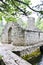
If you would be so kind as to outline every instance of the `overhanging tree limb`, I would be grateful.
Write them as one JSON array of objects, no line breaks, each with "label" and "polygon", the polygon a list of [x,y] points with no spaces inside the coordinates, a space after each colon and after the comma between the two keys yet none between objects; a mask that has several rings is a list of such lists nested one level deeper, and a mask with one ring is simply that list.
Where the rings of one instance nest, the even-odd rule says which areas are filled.
[{"label": "overhanging tree limb", "polygon": [[28,16],[27,15],[27,13],[21,9],[21,8],[16,5],[15,6],[14,0],[11,1],[13,2],[15,7],[19,10],[24,13],[24,15]]},{"label": "overhanging tree limb", "polygon": [[[26,3],[20,0],[14,0],[15,1],[16,1],[25,5],[28,6],[31,10],[37,12],[41,12],[36,10],[35,10],[32,8]],[[3,0],[0,0],[1,2],[8,5],[7,3],[3,2]],[[13,0],[12,0],[12,1],[13,1]]]},{"label": "overhanging tree limb", "polygon": [[15,5],[17,9],[19,9],[22,13],[23,11],[24,15],[28,16],[27,15],[27,13],[17,6]]},{"label": "overhanging tree limb", "polygon": [[[24,15],[28,16],[27,15],[27,13],[21,9],[21,8],[16,5],[15,4],[13,0],[11,1],[13,2],[15,7],[19,10],[24,13]],[[3,0],[0,0],[2,3],[9,6],[7,3],[3,2]],[[13,14],[14,13],[10,14],[13,15]]]},{"label": "overhanging tree limb", "polygon": [[[14,1],[21,3],[25,5],[31,9],[32,11],[41,13],[42,15],[43,13],[43,11],[39,10],[41,11],[36,10],[32,8],[26,3],[20,0],[10,0],[14,2]],[[27,16],[27,14],[24,10],[23,12],[23,9],[22,9],[16,5],[15,6],[15,2],[14,4],[14,6],[22,12],[25,13],[23,14]],[[6,2],[3,2],[3,0],[0,0],[2,3],[9,6]]]},{"label": "overhanging tree limb", "polygon": [[3,4],[8,5],[7,3],[6,3],[2,0],[0,0]]},{"label": "overhanging tree limb", "polygon": [[43,12],[43,11],[38,11],[32,8],[26,3],[20,0],[14,0],[25,5],[31,9],[32,11],[39,12],[39,13]]}]

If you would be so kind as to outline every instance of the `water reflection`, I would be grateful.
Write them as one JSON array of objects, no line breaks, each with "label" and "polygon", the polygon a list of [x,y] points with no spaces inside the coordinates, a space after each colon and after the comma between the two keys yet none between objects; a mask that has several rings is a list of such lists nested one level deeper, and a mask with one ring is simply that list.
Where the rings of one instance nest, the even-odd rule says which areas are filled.
[{"label": "water reflection", "polygon": [[34,64],[38,65],[43,65],[43,55],[41,55],[39,60],[40,61]]},{"label": "water reflection", "polygon": [[36,58],[31,60],[30,63],[32,63],[32,65],[43,65],[43,55],[41,54],[40,56]]}]

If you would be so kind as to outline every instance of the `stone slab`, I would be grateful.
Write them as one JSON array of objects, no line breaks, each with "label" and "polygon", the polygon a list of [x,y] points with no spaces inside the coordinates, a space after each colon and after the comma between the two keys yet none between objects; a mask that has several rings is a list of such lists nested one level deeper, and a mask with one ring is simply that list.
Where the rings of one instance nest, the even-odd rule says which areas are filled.
[{"label": "stone slab", "polygon": [[[3,45],[0,45],[0,55],[3,56],[2,58],[5,64],[8,65],[32,65],[20,57],[16,55],[16,54],[11,52],[11,51],[7,49],[8,48],[3,46]],[[8,46],[9,46],[9,45],[8,44]]]}]

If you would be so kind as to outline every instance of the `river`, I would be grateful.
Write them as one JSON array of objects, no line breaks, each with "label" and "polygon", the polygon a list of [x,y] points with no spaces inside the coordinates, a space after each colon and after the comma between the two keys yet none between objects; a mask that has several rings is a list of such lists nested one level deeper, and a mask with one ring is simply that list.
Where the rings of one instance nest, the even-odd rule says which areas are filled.
[{"label": "river", "polygon": [[43,54],[40,55],[40,56],[36,58],[31,60],[30,63],[33,65],[43,65]]}]

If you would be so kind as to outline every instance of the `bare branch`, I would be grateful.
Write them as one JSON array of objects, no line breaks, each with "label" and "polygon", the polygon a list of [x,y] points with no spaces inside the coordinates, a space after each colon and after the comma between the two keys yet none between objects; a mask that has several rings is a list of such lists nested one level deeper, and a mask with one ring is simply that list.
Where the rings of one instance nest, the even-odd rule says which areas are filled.
[{"label": "bare branch", "polygon": [[41,11],[34,10],[33,8],[32,8],[26,3],[20,0],[14,0],[25,5],[29,7],[32,11],[39,12],[40,14]]}]

